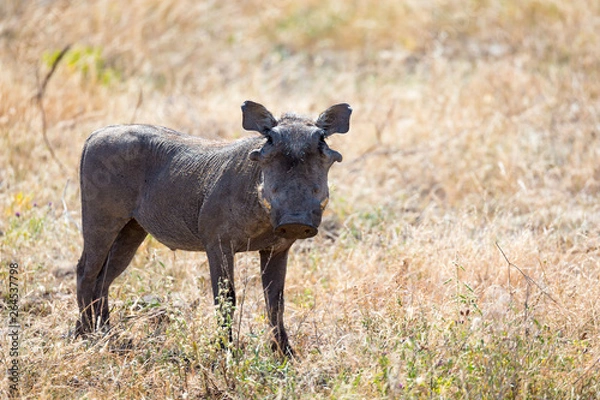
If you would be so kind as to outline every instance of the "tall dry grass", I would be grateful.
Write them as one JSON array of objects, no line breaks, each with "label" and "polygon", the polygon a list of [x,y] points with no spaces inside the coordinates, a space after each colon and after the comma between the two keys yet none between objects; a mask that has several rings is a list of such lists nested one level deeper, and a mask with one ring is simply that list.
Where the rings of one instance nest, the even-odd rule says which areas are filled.
[{"label": "tall dry grass", "polygon": [[[557,1],[343,1],[214,2],[134,0],[125,5],[114,0],[25,2],[6,0],[0,4],[0,243],[3,313],[8,318],[8,263],[19,263],[20,395],[24,398],[588,398],[600,397],[600,204],[600,6],[592,0]],[[346,159],[331,170],[332,199],[321,236],[294,246],[286,287],[286,320],[300,360],[283,361],[269,351],[256,256],[247,253],[237,257],[238,308],[234,328],[236,340],[229,352],[215,348],[219,336],[211,299],[205,255],[171,251],[148,238],[131,265],[110,292],[116,327],[109,336],[85,341],[68,337],[77,317],[74,268],[81,249],[77,166],[82,145],[89,132],[104,125],[135,121],[169,126],[195,135],[231,139],[243,136],[239,106],[246,99],[258,100],[277,113],[292,110],[314,115],[336,102],[346,101],[354,107],[351,133],[330,140]],[[72,45],[49,80],[41,105],[35,97],[57,54],[67,45]],[[2,326],[1,366],[9,368],[7,326]],[[43,140],[42,109],[46,122],[46,135],[56,160]],[[2,396],[10,395],[8,378],[3,376]]]}]

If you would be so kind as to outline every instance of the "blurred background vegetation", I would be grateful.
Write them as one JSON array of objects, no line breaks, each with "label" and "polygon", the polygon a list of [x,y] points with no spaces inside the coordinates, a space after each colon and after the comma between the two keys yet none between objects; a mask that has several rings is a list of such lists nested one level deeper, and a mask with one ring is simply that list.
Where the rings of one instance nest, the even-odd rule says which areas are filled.
[{"label": "blurred background vegetation", "polygon": [[[186,398],[593,398],[599,395],[600,202],[600,3],[590,0],[405,0],[235,1],[135,0],[129,1],[1,0],[0,13],[0,258],[3,265],[13,260],[21,265],[22,387],[24,398]],[[354,109],[350,134],[331,137],[331,146],[344,153],[344,162],[331,170],[332,199],[320,237],[294,245],[286,293],[288,326],[302,360],[288,363],[270,354],[255,256],[238,257],[238,287],[245,307],[236,314],[237,350],[226,355],[213,347],[216,333],[208,285],[208,269],[203,254],[173,253],[150,238],[110,294],[118,324],[112,336],[93,342],[75,341],[67,336],[77,317],[73,268],[80,253],[78,167],[81,148],[89,133],[107,124],[138,122],[164,125],[195,135],[228,140],[243,137],[239,105],[248,98],[262,103],[277,114],[290,110],[314,116],[335,102],[349,102]]]}]

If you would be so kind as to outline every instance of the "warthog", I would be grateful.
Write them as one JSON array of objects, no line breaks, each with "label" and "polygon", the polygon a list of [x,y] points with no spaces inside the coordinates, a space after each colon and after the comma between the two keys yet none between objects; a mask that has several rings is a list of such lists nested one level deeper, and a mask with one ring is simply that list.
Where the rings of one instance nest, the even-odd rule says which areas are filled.
[{"label": "warthog", "polygon": [[[288,252],[295,240],[316,236],[329,195],[327,179],[331,165],[342,160],[341,154],[329,147],[324,140],[331,134],[348,132],[352,108],[347,104],[338,104],[329,108],[314,121],[294,114],[285,114],[278,120],[262,105],[247,100],[242,106],[242,124],[244,129],[258,132],[262,135],[225,143],[216,143],[157,126],[141,125],[119,125],[106,127],[92,133],[84,146],[80,167],[83,236],[84,246],[77,267],[77,298],[80,314],[75,333],[85,334],[109,323],[108,287],[126,268],[148,233],[171,249],[207,252],[213,294],[217,305],[224,299],[235,306],[234,276],[234,253],[248,251],[259,251],[262,282],[269,320],[274,336],[273,347],[287,355],[293,354],[283,323],[284,289]],[[227,307],[225,318],[231,320],[233,307]]]}]

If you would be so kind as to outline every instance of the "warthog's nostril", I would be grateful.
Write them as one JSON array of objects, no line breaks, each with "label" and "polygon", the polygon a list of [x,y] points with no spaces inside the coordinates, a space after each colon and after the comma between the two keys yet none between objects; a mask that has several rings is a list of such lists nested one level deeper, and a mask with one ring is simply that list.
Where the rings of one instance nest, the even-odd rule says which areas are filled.
[{"label": "warthog's nostril", "polygon": [[318,232],[317,228],[307,225],[299,224],[295,224],[287,224],[281,225],[275,229],[275,233],[282,237],[289,239],[304,239],[315,236]]}]

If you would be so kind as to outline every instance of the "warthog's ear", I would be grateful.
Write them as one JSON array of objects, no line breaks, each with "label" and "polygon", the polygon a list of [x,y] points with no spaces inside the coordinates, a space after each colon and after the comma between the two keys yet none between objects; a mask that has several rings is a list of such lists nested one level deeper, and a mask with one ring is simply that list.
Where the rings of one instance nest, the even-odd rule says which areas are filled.
[{"label": "warthog's ear", "polygon": [[245,130],[261,132],[260,133],[264,135],[268,134],[269,130],[277,125],[277,121],[269,111],[261,104],[250,101],[246,101],[241,105],[243,116],[242,125]]},{"label": "warthog's ear", "polygon": [[325,131],[325,137],[335,133],[345,133],[349,131],[350,116],[352,112],[352,108],[346,103],[342,103],[330,107],[319,116],[316,122],[317,126]]}]

